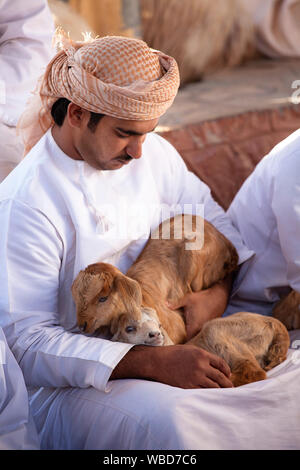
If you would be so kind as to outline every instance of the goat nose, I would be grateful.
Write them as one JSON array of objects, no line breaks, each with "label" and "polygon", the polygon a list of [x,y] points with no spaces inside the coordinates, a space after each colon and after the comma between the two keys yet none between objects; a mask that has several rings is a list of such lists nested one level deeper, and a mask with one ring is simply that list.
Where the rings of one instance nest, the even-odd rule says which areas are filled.
[{"label": "goat nose", "polygon": [[159,337],[160,336],[160,332],[149,332],[149,337],[152,338]]}]

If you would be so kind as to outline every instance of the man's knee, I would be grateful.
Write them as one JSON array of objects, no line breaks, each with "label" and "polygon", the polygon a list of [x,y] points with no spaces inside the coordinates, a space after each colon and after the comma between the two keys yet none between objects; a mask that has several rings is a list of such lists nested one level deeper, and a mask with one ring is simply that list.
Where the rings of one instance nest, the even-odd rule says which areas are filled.
[{"label": "man's knee", "polygon": [[57,395],[49,407],[46,418],[43,418],[43,424],[39,426],[43,449],[145,449],[163,449],[180,448],[180,430],[175,397],[179,391],[171,387],[156,383],[138,380],[117,380],[109,383],[110,389],[108,393],[100,392],[92,388],[86,389],[69,389],[63,390]]}]

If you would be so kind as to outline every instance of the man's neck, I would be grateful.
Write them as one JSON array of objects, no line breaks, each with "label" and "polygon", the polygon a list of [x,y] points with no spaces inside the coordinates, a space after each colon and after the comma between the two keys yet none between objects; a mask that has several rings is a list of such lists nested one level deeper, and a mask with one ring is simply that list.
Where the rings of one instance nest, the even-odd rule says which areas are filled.
[{"label": "man's neck", "polygon": [[72,140],[68,134],[68,130],[62,125],[60,128],[58,125],[54,124],[51,131],[53,139],[54,139],[56,143],[64,153],[72,159],[77,160],[82,160],[81,156],[80,155],[72,143]]}]

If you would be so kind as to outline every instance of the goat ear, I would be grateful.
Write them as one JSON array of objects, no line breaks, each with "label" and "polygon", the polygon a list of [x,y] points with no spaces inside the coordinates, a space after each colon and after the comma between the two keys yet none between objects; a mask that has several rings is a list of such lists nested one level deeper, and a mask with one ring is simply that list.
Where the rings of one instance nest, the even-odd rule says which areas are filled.
[{"label": "goat ear", "polygon": [[110,332],[112,336],[113,334],[113,336],[117,333],[119,325],[119,318],[118,316],[113,318],[112,319],[112,320],[110,324]]},{"label": "goat ear", "polygon": [[84,298],[88,297],[87,296],[87,291],[90,284],[93,276],[89,274],[88,274],[84,271],[80,271],[76,278],[75,279],[72,285],[71,290],[74,300],[77,306]]},{"label": "goat ear", "polygon": [[140,286],[138,282],[124,275],[120,276],[116,276],[114,282],[114,286],[118,292],[119,292],[124,303],[125,307],[127,311],[132,311],[132,303],[136,304],[141,305],[142,301],[142,294]]},{"label": "goat ear", "polygon": [[99,275],[102,282],[101,291],[97,293],[103,296],[108,296],[110,293],[111,292],[114,281],[114,277],[111,273],[107,272],[104,272]]},{"label": "goat ear", "polygon": [[159,318],[155,309],[147,307],[143,307],[142,310],[146,313],[153,319],[159,323],[160,323],[160,322]]},{"label": "goat ear", "polygon": [[102,288],[104,283],[103,279],[101,274],[91,274],[84,271],[80,271],[73,283],[71,288],[73,297],[77,308],[77,311],[85,307],[88,303],[92,301]]}]

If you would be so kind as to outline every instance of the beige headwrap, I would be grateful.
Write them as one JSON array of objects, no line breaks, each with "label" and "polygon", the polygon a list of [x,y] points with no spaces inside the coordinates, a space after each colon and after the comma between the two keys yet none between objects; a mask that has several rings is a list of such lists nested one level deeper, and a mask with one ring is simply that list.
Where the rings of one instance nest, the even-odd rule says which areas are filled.
[{"label": "beige headwrap", "polygon": [[18,123],[18,130],[24,142],[25,154],[33,147],[42,136],[54,123],[51,114],[51,107],[57,99],[63,97],[89,111],[123,119],[143,121],[158,118],[170,107],[176,95],[179,85],[179,73],[175,59],[148,47],[145,42],[137,39],[113,36],[93,39],[88,39],[84,42],[75,42],[61,34],[60,39],[61,50],[54,57],[48,65],[44,74],[40,79],[37,87]]}]

